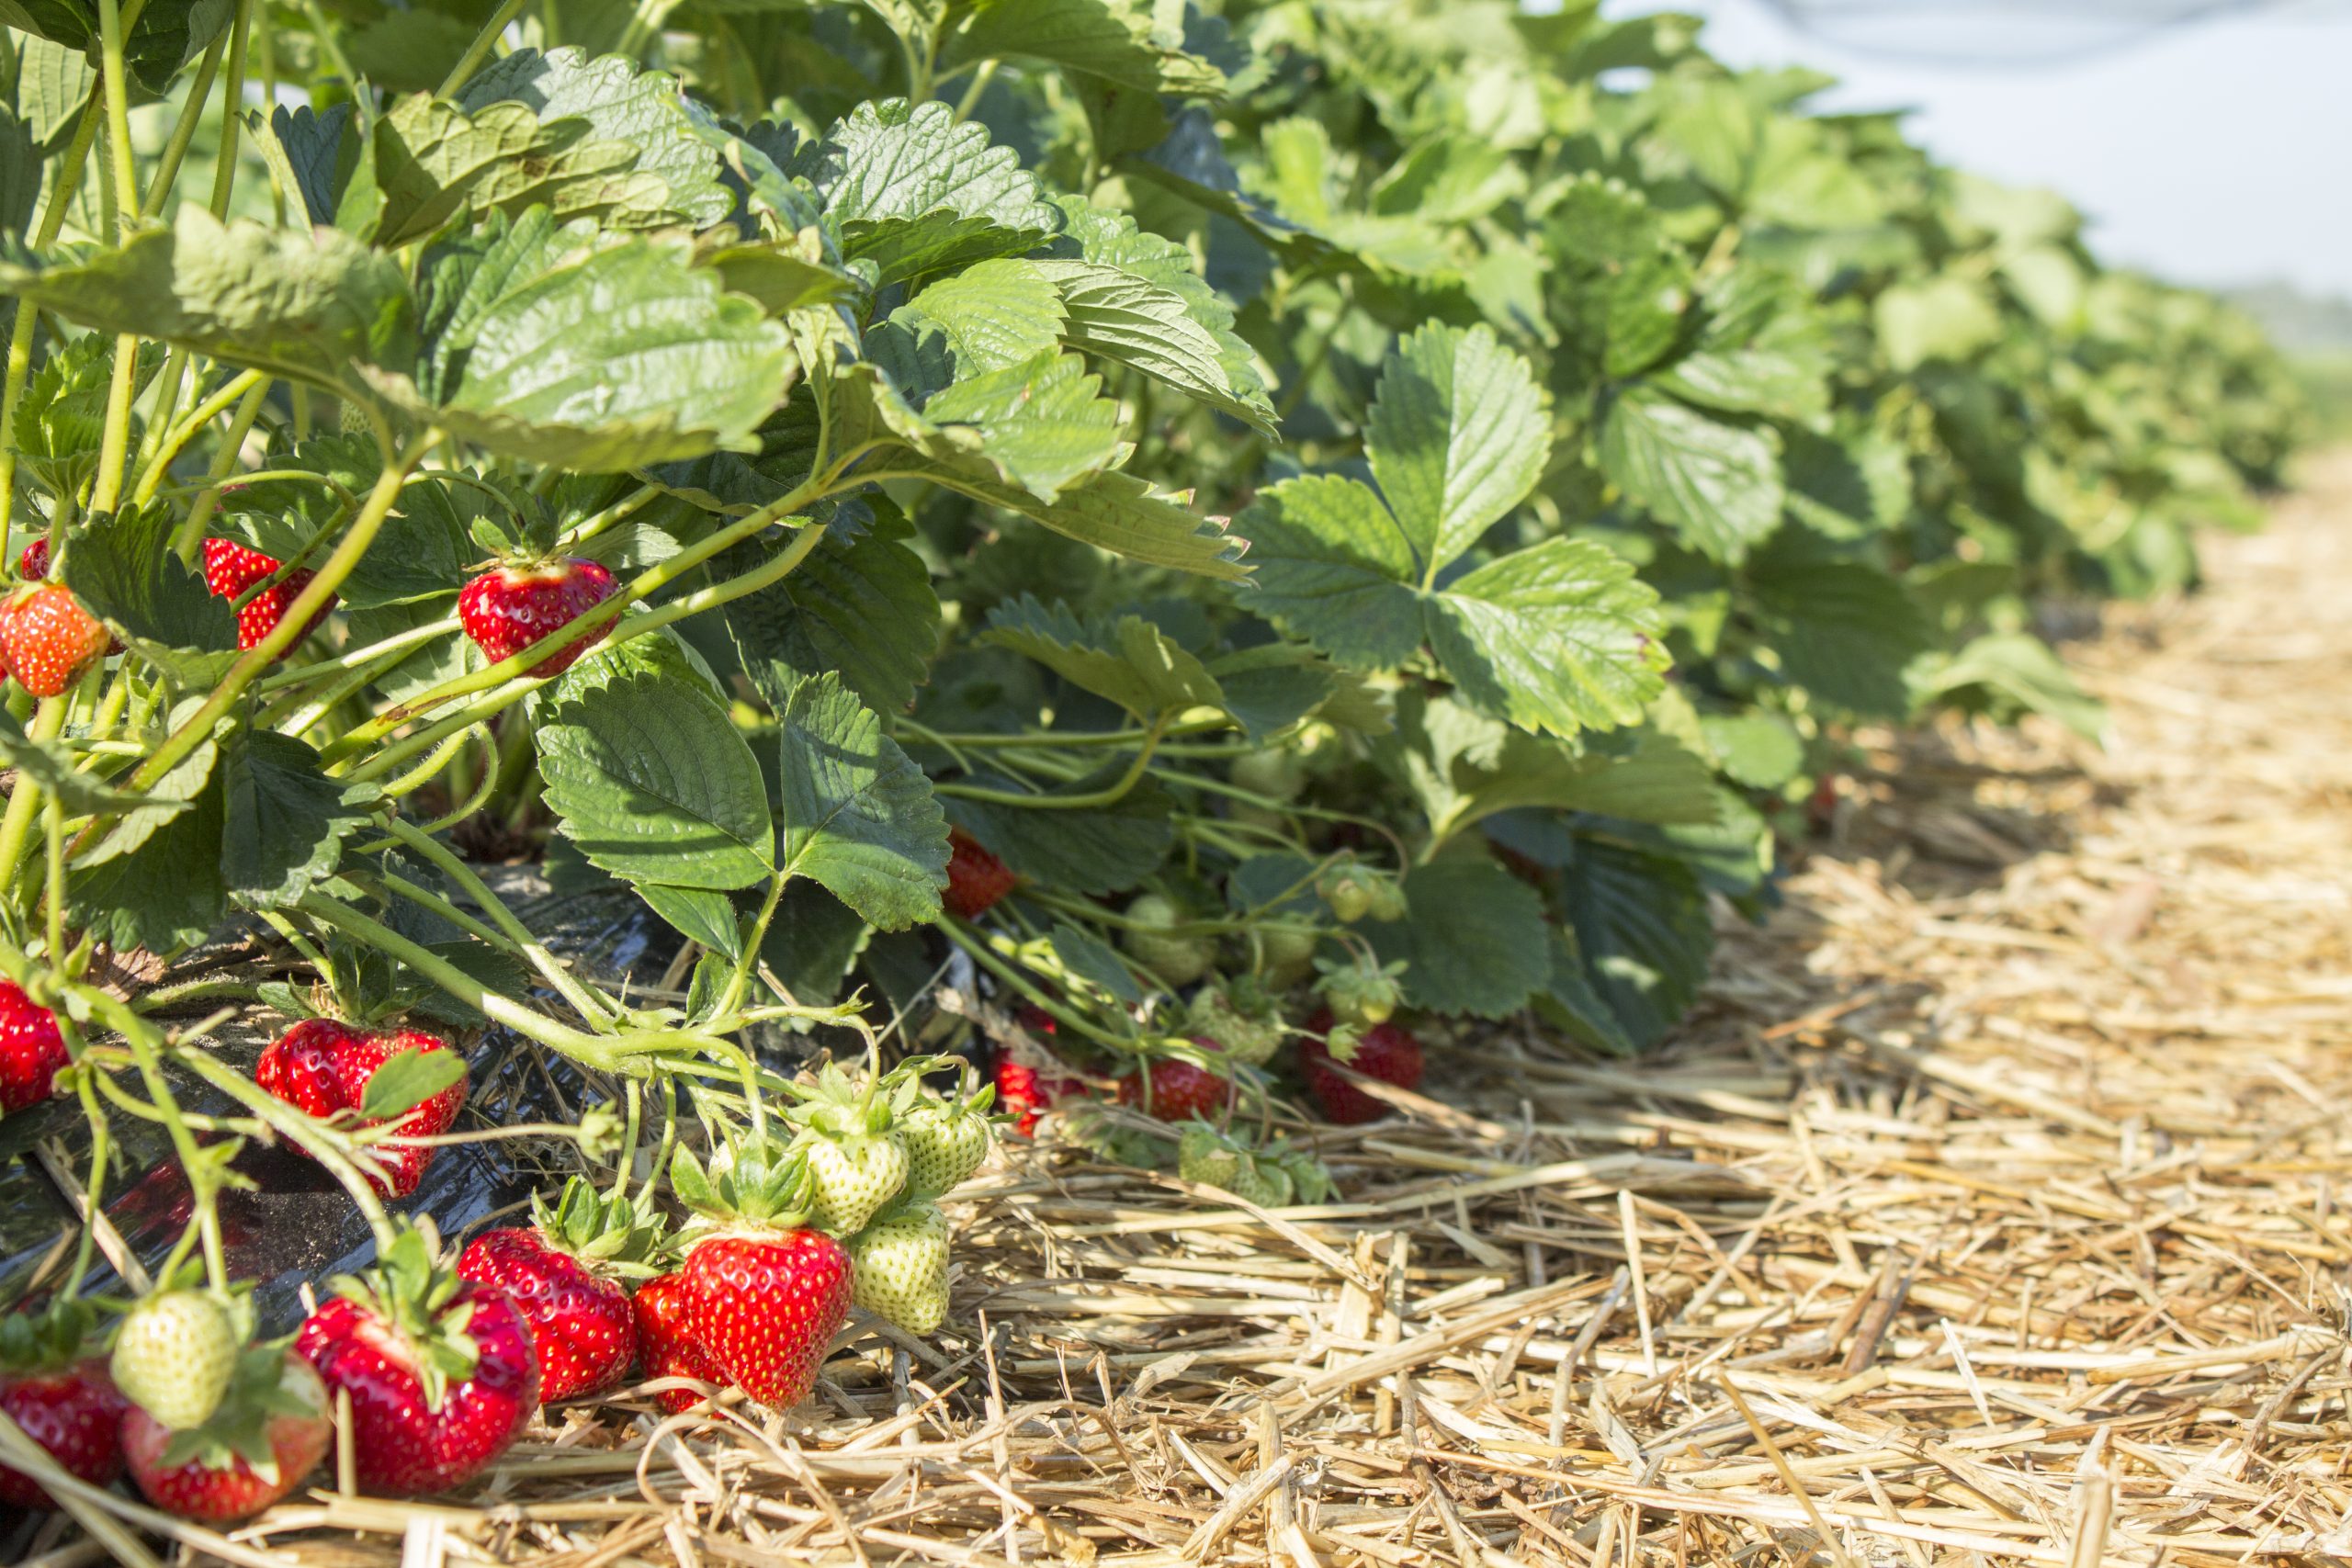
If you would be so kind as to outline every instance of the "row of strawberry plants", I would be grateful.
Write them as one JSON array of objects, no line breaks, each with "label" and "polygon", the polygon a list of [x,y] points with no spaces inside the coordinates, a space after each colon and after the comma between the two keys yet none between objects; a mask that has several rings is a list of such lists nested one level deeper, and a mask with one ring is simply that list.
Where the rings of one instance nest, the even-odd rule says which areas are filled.
[{"label": "row of strawberry plants", "polygon": [[[1709,955],[1712,898],[1754,914],[1851,725],[1940,705],[2097,721],[2034,627],[2051,598],[2185,585],[2191,526],[2245,517],[2292,444],[2294,410],[2259,339],[2209,299],[2098,269],[2063,204],[1937,169],[1888,118],[1807,113],[1817,77],[1724,71],[1682,18],[1521,14],[1511,5],[897,0],[782,5],[519,0],[62,0],[0,9],[0,288],[7,299],[0,514],[9,802],[0,819],[0,1140],[85,1119],[94,1195],[122,1118],[166,1128],[194,1201],[147,1300],[93,1316],[91,1235],[18,1283],[45,1304],[0,1335],[0,1482],[87,1510],[23,1438],[130,1461],[156,1503],[215,1520],[259,1507],[317,1462],[329,1387],[353,1393],[356,1473],[374,1490],[435,1490],[476,1472],[548,1398],[609,1398],[634,1363],[673,1412],[725,1382],[789,1406],[853,1305],[923,1334],[947,1312],[946,1191],[985,1156],[984,1098],[927,1090],[930,1056],[887,1071],[868,1011],[968,975],[932,1047],[980,1025],[1016,1126],[1052,1104],[1073,1133],[1260,1204],[1320,1197],[1324,1168],[1261,1131],[1285,1102],[1352,1122],[1408,1102],[1451,1021],[1537,1012],[1593,1049],[1636,1050],[1690,1004]],[[548,1130],[468,1126],[457,1030],[489,1025],[568,1062],[602,1102],[569,1134],[587,1172],[526,1232],[446,1258],[400,1209],[438,1146]],[[381,1258],[279,1345],[229,1267],[215,1202],[266,1142],[319,1159],[375,1227]],[[637,900],[687,946],[678,991],[611,984],[560,959],[474,865],[538,852],[553,883]],[[228,932],[267,946],[296,979],[175,978],[128,998],[96,981]],[[212,1043],[220,1003],[287,1019],[251,1075]],[[789,1073],[780,1032],[862,1050],[859,1075]]]}]

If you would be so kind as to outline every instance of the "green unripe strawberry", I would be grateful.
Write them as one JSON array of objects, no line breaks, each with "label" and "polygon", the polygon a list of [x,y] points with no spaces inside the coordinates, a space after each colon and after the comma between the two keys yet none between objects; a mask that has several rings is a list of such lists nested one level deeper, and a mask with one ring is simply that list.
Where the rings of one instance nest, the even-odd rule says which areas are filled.
[{"label": "green unripe strawberry", "polygon": [[118,1333],[109,1369],[117,1389],[166,1427],[183,1430],[202,1427],[218,1408],[236,1371],[242,1339],[228,1313],[209,1294],[182,1289],[151,1295],[130,1310]]},{"label": "green unripe strawberry", "polygon": [[1307,783],[1306,766],[1295,751],[1287,750],[1269,750],[1248,752],[1234,762],[1231,772],[1231,783],[1237,787],[1276,801],[1288,802],[1299,796]]},{"label": "green unripe strawberry", "polygon": [[1299,929],[1275,928],[1260,932],[1265,981],[1276,988],[1286,988],[1306,976],[1320,939],[1317,932]]},{"label": "green unripe strawberry", "polygon": [[863,1229],[876,1212],[899,1195],[907,1186],[910,1162],[903,1139],[895,1128],[882,1133],[838,1137],[803,1134],[808,1167],[813,1184],[810,1221],[818,1228],[844,1238]]},{"label": "green unripe strawberry", "polygon": [[1159,894],[1148,894],[1135,899],[1125,911],[1129,923],[1121,938],[1128,953],[1167,984],[1176,987],[1196,981],[1206,972],[1213,955],[1211,944],[1194,936],[1170,934],[1172,929],[1186,923],[1186,916],[1171,900]]},{"label": "green unripe strawberry", "polygon": [[1373,921],[1384,923],[1399,921],[1407,918],[1409,911],[1406,897],[1400,883],[1395,878],[1384,875],[1374,878],[1372,886],[1372,897],[1368,916]]},{"label": "green unripe strawberry", "polygon": [[1226,987],[1208,987],[1196,993],[1188,1009],[1185,1027],[1188,1033],[1214,1040],[1233,1060],[1249,1065],[1261,1065],[1271,1058],[1287,1034],[1282,1021],[1269,998],[1251,982],[1243,979]]},{"label": "green unripe strawberry", "polygon": [[983,1107],[928,1098],[920,1100],[899,1119],[898,1130],[909,1158],[906,1190],[917,1197],[933,1197],[950,1190],[972,1175],[985,1159],[991,1143],[991,1130]]},{"label": "green unripe strawberry", "polygon": [[857,1306],[911,1334],[929,1334],[945,1320],[948,1305],[949,1233],[946,1219],[934,1205],[920,1202],[871,1224],[851,1241],[849,1247],[854,1266],[854,1299]]},{"label": "green unripe strawberry", "polygon": [[1369,1028],[1385,1022],[1393,1016],[1403,997],[1397,977],[1406,968],[1402,961],[1382,966],[1367,956],[1344,963],[1317,963],[1323,975],[1315,988],[1324,996],[1333,1014],[1343,1023],[1361,1028]]},{"label": "green unripe strawberry", "polygon": [[1196,1121],[1187,1125],[1179,1142],[1179,1173],[1183,1179],[1217,1187],[1258,1207],[1283,1207],[1294,1201],[1295,1186],[1291,1175],[1278,1159],[1267,1158],[1204,1122]]},{"label": "green unripe strawberry", "polygon": [[1326,874],[1318,883],[1317,889],[1335,918],[1344,924],[1351,925],[1366,918],[1373,908],[1374,895],[1373,875],[1363,868],[1351,864],[1342,864]]}]

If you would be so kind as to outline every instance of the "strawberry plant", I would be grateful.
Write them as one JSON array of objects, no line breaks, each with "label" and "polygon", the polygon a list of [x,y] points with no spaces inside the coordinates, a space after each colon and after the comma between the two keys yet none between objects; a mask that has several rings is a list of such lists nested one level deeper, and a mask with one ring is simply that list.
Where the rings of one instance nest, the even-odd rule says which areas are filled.
[{"label": "strawberry plant", "polygon": [[[44,1135],[80,1122],[97,1194],[120,1128],[158,1128],[187,1198],[153,1272],[171,1292],[103,1327],[81,1321],[94,1244],[40,1280],[46,1316],[6,1320],[0,1410],[74,1474],[135,1477],[164,1506],[231,1519],[282,1495],[318,1458],[318,1412],[349,1393],[360,1484],[399,1494],[463,1484],[552,1398],[628,1399],[630,1359],[673,1415],[716,1388],[797,1403],[855,1307],[920,1334],[955,1324],[949,1194],[987,1158],[993,1111],[1026,1134],[1050,1111],[1257,1203],[1325,1191],[1310,1157],[1250,1132],[1285,1105],[1345,1123],[1390,1112],[1359,1080],[1416,1087],[1453,1031],[1528,1012],[1591,1050],[1655,1042],[1698,994],[1718,904],[1755,916],[1852,727],[1942,707],[2098,724],[2036,626],[2051,602],[2191,583],[2194,526],[2250,521],[2298,430],[2280,369],[2248,325],[2207,299],[2099,267],[2064,203],[1939,168],[1885,116],[1811,113],[1816,76],[1724,70],[1680,18],[1420,0],[1374,6],[1250,0],[599,5],[524,0],[0,4],[0,560],[18,562],[0,614],[8,695],[0,724],[0,1110]],[[380,1254],[301,1324],[294,1354],[198,1319],[237,1297],[220,1203],[271,1145],[310,1159],[366,1219]],[[443,1256],[400,1206],[450,1145],[526,1137],[619,1174]],[[494,886],[490,860],[629,901],[680,953],[674,979],[649,988],[576,960]],[[908,1001],[940,972],[962,974],[998,1047],[992,1096],[931,1083],[960,1061],[882,1062],[869,1004]],[[503,1126],[466,1106],[481,1033],[518,1042],[579,1115]],[[223,1001],[276,1039],[251,1071],[217,1043]],[[175,1323],[206,1371],[176,1387],[141,1352]],[[211,942],[254,961],[232,974],[175,967]],[[806,1073],[796,1044],[867,1059]]]}]

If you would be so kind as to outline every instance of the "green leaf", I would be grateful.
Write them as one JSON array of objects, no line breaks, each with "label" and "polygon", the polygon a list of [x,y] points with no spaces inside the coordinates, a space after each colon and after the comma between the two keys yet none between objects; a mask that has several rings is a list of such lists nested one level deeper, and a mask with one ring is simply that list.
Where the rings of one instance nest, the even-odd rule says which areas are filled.
[{"label": "green leaf", "polygon": [[1468,700],[1528,729],[1562,735],[1633,724],[1660,688],[1666,659],[1656,591],[1636,579],[1632,565],[1595,540],[1553,538],[1487,563],[1429,600],[1430,637],[1441,661]]},{"label": "green leaf", "polygon": [[1073,540],[1147,564],[1227,581],[1243,581],[1250,572],[1238,558],[1249,541],[1228,538],[1222,522],[1189,511],[1190,492],[1160,494],[1141,478],[1115,470],[1097,473],[1044,502],[1029,491],[999,480],[991,466],[973,460],[953,462],[899,457],[891,468],[910,478],[923,479],[990,505],[1016,512]]},{"label": "green leaf", "polygon": [[452,1049],[425,1050],[411,1047],[390,1056],[369,1076],[357,1113],[364,1121],[386,1121],[403,1115],[466,1077],[467,1066],[463,1055]]},{"label": "green leaf", "polygon": [[1854,562],[1815,560],[1796,552],[1776,551],[1757,560],[1748,578],[1766,638],[1777,654],[1783,676],[1830,705],[1864,716],[1901,717],[1909,711],[1910,694],[1904,679],[1904,669],[1931,644],[1927,623],[1898,581],[1874,568]]},{"label": "green leaf", "polygon": [[469,327],[469,347],[453,378],[445,370],[443,404],[418,412],[458,435],[509,456],[595,473],[699,455],[721,446],[749,447],[752,433],[783,398],[795,365],[786,333],[749,300],[725,294],[716,274],[687,265],[672,249],[644,241],[631,241],[562,263],[518,286],[506,288],[475,318],[457,317]]},{"label": "green leaf", "polygon": [[684,96],[675,79],[662,72],[639,70],[634,61],[616,54],[592,59],[577,48],[562,48],[548,52],[520,49],[478,72],[459,94],[458,105],[470,113],[510,99],[529,108],[544,123],[582,120],[595,141],[625,144],[635,150],[635,169],[659,176],[668,186],[667,206],[694,228],[706,228],[728,218],[737,206],[710,139],[716,130],[707,113]]},{"label": "green leaf", "polygon": [[559,828],[592,863],[629,880],[724,891],[757,883],[774,869],[765,779],[747,742],[721,707],[697,684],[670,674],[592,669],[585,663],[569,674],[535,731],[548,802],[559,816]]},{"label": "green leaf", "polygon": [[1132,1005],[1141,1002],[1142,995],[1127,967],[1114,950],[1092,934],[1064,920],[1057,920],[1048,936],[1055,956],[1070,975],[1097,987],[1117,1000]]},{"label": "green leaf", "polygon": [[361,157],[361,139],[354,132],[355,107],[342,102],[321,113],[307,105],[290,108],[277,105],[265,123],[255,110],[246,121],[275,175],[300,201],[312,225],[333,225],[342,192],[346,188]]},{"label": "green leaf", "polygon": [[62,575],[67,585],[89,611],[107,623],[129,647],[187,686],[208,685],[224,674],[237,651],[237,626],[226,601],[212,597],[200,576],[169,548],[176,523],[171,507],[128,505],[76,531],[64,558]]},{"label": "green leaf", "polygon": [[[125,67],[141,88],[160,96],[181,69],[203,51],[236,15],[235,0],[179,0],[141,10],[121,42]],[[0,0],[0,22],[85,54],[94,65],[99,56],[101,39],[100,11],[94,0]]]},{"label": "green leaf", "polygon": [[1226,85],[1225,74],[1207,60],[1185,51],[1182,26],[1160,26],[1156,14],[1167,11],[1144,0],[960,0],[940,43],[938,64],[944,69],[1006,56],[1043,61],[1147,94],[1216,96]]},{"label": "green leaf", "polygon": [[641,149],[624,140],[592,140],[589,123],[577,118],[545,121],[521,102],[489,102],[470,116],[455,105],[419,95],[402,99],[375,123],[365,191],[337,209],[343,227],[358,229],[379,246],[395,247],[429,236],[463,212],[520,214],[534,206],[548,208],[559,221],[589,217],[608,229],[648,228],[690,220],[673,202],[672,187],[658,175],[639,168]]},{"label": "green leaf", "polygon": [[2000,341],[2004,329],[1997,308],[1981,285],[1965,279],[1947,276],[1895,284],[1883,290],[1873,303],[1873,316],[1883,350],[1895,370],[1908,372],[1932,359],[1964,360]]},{"label": "green leaf", "polygon": [[228,746],[223,775],[225,835],[220,859],[223,883],[231,897],[254,907],[277,908],[291,904],[334,871],[344,842],[372,820],[372,812],[346,802],[346,786],[325,776],[316,750],[300,739],[258,729]]},{"label": "green leaf", "polygon": [[[1262,424],[1274,417],[1253,348],[1235,332],[1234,305],[1201,276],[1191,251],[1179,243],[1139,229],[1134,218],[1067,197],[1060,199],[1066,224],[1064,234],[1054,243],[1055,254],[1120,272],[1176,297],[1190,319],[1210,335],[1216,345],[1219,383],[1240,408],[1226,410],[1249,423]],[[1120,360],[1125,352],[1109,321],[1080,321],[1080,312],[1066,295],[1065,305],[1073,323],[1065,341],[1072,347]]]},{"label": "green leaf", "polygon": [[1371,466],[1392,515],[1420,560],[1424,581],[1463,554],[1527,495],[1544,471],[1550,453],[1550,427],[1545,400],[1525,359],[1503,346],[1486,326],[1463,331],[1432,322],[1405,340],[1385,365],[1365,426]]},{"label": "green leaf", "polygon": [[938,644],[941,607],[923,560],[908,544],[914,529],[895,508],[882,502],[876,524],[854,540],[844,542],[832,531],[786,580],[729,604],[724,613],[746,669],[772,705],[781,706],[792,686],[831,670],[866,705],[880,713],[902,709],[912,701]]},{"label": "green leaf", "polygon": [[350,396],[368,396],[368,371],[406,373],[416,356],[415,310],[398,264],[333,230],[272,230],[242,219],[224,227],[196,203],[182,203],[173,229],[143,231],[115,249],[78,261],[34,255],[19,245],[0,241],[0,293],[13,294],[81,324],[113,333],[134,333]]},{"label": "green leaf", "polygon": [[939,426],[967,425],[978,434],[978,453],[1005,480],[1049,505],[1078,480],[1114,467],[1125,450],[1118,404],[1098,395],[1100,381],[1077,356],[1049,351],[1030,360],[966,378],[931,397],[922,409],[924,419]]},{"label": "green leaf", "polygon": [[1409,915],[1404,921],[1363,928],[1383,963],[1406,962],[1401,982],[1408,1004],[1443,1014],[1501,1018],[1518,1010],[1549,977],[1549,953],[1543,902],[1537,892],[1484,854],[1449,856],[1411,869],[1403,883]]},{"label": "green leaf", "polygon": [[1694,547],[1719,560],[1736,563],[1778,526],[1784,501],[1775,438],[1769,430],[1723,423],[1643,386],[1625,390],[1610,408],[1600,438],[1598,457],[1603,473],[1631,499],[1673,526]]},{"label": "green leaf", "polygon": [[1601,996],[1569,929],[1555,926],[1550,931],[1553,950],[1551,977],[1532,1001],[1538,1014],[1591,1048],[1614,1055],[1633,1055],[1638,1048],[1625,1032],[1614,1010]]},{"label": "green leaf", "polygon": [[1148,723],[1168,711],[1201,705],[1223,706],[1223,693],[1197,658],[1140,615],[1128,615],[1103,626],[1087,626],[1058,600],[1050,607],[1027,594],[995,607],[980,641],[1010,649],[1047,666],[1073,684],[1116,704]]},{"label": "green leaf", "polygon": [[189,795],[194,806],[160,822],[127,852],[73,865],[68,874],[68,917],[71,924],[121,953],[140,947],[167,958],[209,936],[229,912],[221,873],[224,789],[217,773]]},{"label": "green leaf", "polygon": [[735,905],[725,894],[708,889],[676,886],[640,881],[633,885],[637,893],[653,911],[684,937],[732,962],[741,957],[742,931]]},{"label": "green leaf", "polygon": [[927,776],[881,728],[880,721],[831,672],[799,686],[779,713],[782,734],[781,872],[787,876],[807,876],[820,883],[868,922],[886,931],[938,919],[948,854],[945,823]]},{"label": "green leaf", "polygon": [[1037,262],[999,259],[984,261],[933,283],[889,317],[891,326],[919,338],[935,333],[952,353],[954,370],[949,379],[1026,364],[1054,351],[1063,333],[1064,307],[1055,285]]},{"label": "green leaf", "polygon": [[[1036,883],[1091,897],[1132,889],[1160,866],[1174,842],[1174,798],[1155,782],[1147,780],[1109,807],[1069,809],[1036,809],[950,796],[943,800],[949,820],[989,846],[1015,873]],[[1104,788],[1125,764],[1117,762],[1050,793],[1069,795],[1094,794]],[[1008,780],[983,776],[971,782],[1001,789],[1011,787]]]},{"label": "green leaf", "polygon": [[793,881],[786,889],[760,949],[761,961],[789,992],[788,999],[806,1005],[830,1005],[840,998],[843,981],[876,936],[867,921],[815,881]]},{"label": "green leaf", "polygon": [[1913,683],[1916,700],[1922,704],[1975,696],[1999,718],[2011,719],[2020,710],[2048,716],[2087,740],[2097,743],[2104,739],[2108,718],[2106,706],[2085,692],[2046,641],[2026,631],[1979,636],[1944,661],[1921,670]]},{"label": "green leaf", "polygon": [[1562,900],[1597,993],[1614,1014],[1624,1036],[1638,1047],[1652,1043],[1690,1007],[1706,974],[1714,939],[1702,892],[1694,874],[1682,863],[1597,840],[1580,839],[1577,853],[1564,873]]},{"label": "green leaf", "polygon": [[1562,734],[1633,723],[1661,684],[1663,624],[1655,592],[1634,578],[1632,566],[1595,541],[1555,538],[1494,560],[1434,592],[1408,585],[1416,566],[1403,534],[1372,490],[1351,479],[1311,477],[1283,481],[1262,493],[1241,524],[1250,531],[1261,571],[1253,608],[1354,669],[1381,670],[1402,666],[1428,641],[1468,699],[1524,727]]},{"label": "green leaf", "polygon": [[1256,373],[1195,316],[1193,304],[1176,291],[1117,267],[1084,262],[1046,261],[1030,263],[1057,289],[1067,321],[1061,338],[1069,347],[1127,366],[1271,435],[1275,434],[1274,413]]},{"label": "green leaf", "polygon": [[48,151],[71,129],[100,81],[100,70],[81,49],[70,47],[30,33],[19,41],[15,107],[35,143]]},{"label": "green leaf", "polygon": [[862,103],[821,140],[800,148],[786,173],[806,177],[825,198],[825,210],[841,224],[844,256],[872,265],[880,286],[1027,251],[1060,229],[1060,211],[1046,201],[1013,148],[992,146],[983,126],[956,120],[951,106],[935,100],[912,107],[902,98]]},{"label": "green leaf", "polygon": [[1418,565],[1411,546],[1374,491],[1353,479],[1313,475],[1284,480],[1265,490],[1239,523],[1249,533],[1258,588],[1250,607],[1352,668],[1385,671],[1411,660],[1427,637],[1418,590]]},{"label": "green leaf", "polygon": [[1723,772],[1734,780],[1751,788],[1776,789],[1795,777],[1804,764],[1804,751],[1803,740],[1786,720],[1770,712],[1742,713],[1702,716],[1700,725],[1706,743]]}]

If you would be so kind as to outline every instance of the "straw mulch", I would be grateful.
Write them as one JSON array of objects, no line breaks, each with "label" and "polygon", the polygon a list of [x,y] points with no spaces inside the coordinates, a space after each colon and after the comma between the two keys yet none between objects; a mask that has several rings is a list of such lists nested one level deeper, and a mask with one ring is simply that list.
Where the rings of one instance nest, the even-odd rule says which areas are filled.
[{"label": "straw mulch", "polygon": [[1322,1208],[1247,1213],[1050,1144],[1014,1149],[966,1190],[954,1322],[933,1344],[858,1337],[808,1406],[784,1422],[557,1412],[475,1492],[452,1506],[399,1506],[316,1492],[238,1535],[235,1561],[325,1564],[778,1562],[1459,1564],[2232,1562],[2351,1556],[2347,1337],[2352,1081],[2352,457],[2335,457],[2261,538],[2213,541],[2211,592],[2189,602],[2118,614],[2075,661],[2115,716],[2105,754],[2042,728],[1889,736],[1768,930],[1731,923],[1708,1000],[1666,1051],[1638,1065],[1596,1060],[1510,1032],[1462,1040],[1406,1117],[1322,1139],[1348,1201]]}]

